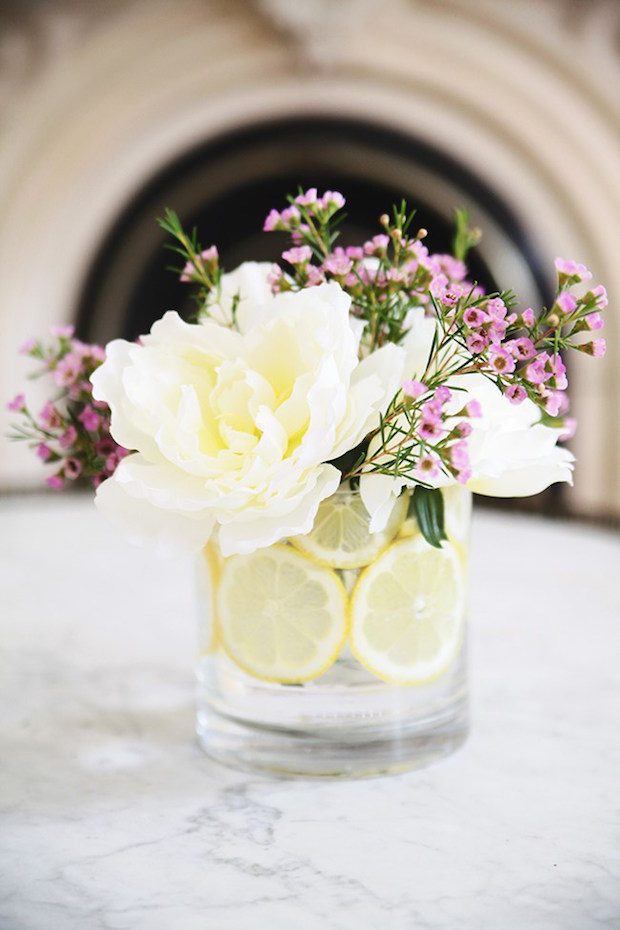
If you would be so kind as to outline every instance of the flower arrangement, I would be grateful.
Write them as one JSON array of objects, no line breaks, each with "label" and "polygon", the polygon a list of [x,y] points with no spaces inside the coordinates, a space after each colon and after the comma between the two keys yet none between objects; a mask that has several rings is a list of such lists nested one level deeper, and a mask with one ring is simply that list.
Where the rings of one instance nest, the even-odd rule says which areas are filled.
[{"label": "flower arrangement", "polygon": [[97,489],[97,506],[138,542],[153,542],[161,549],[199,550],[215,535],[224,554],[249,553],[311,530],[320,504],[342,485],[359,486],[372,533],[382,533],[404,488],[413,490],[411,505],[428,542],[438,547],[445,538],[441,489],[458,483],[486,496],[534,495],[555,481],[571,481],[573,456],[558,443],[571,435],[575,424],[567,415],[567,376],[563,355],[571,349],[597,357],[604,353],[604,340],[591,336],[601,328],[606,296],[603,286],[574,290],[592,278],[583,264],[557,259],[558,291],[550,308],[517,310],[512,292],[487,294],[467,277],[466,256],[479,237],[463,211],[457,211],[453,255],[431,254],[404,203],[380,218],[380,232],[359,246],[336,245],[345,200],[339,192],[309,190],[291,197],[285,209],[270,211],[264,230],[291,236],[279,265],[247,262],[231,273],[222,272],[216,246],[202,249],[194,232],[187,234],[171,210],[161,222],[182,261],[180,279],[192,287],[198,310],[193,323],[170,311],[136,344],[116,339],[104,349],[77,341],[68,327],[56,328],[52,345],[32,341],[22,348],[54,381],[59,393],[35,418],[21,393],[8,406],[23,417],[14,435],[29,441],[43,461],[55,466],[47,484],[55,488],[85,478]]},{"label": "flower arrangement", "polygon": [[249,262],[225,274],[215,245],[204,249],[169,210],[161,221],[181,262],[176,272],[192,291],[197,310],[191,323],[170,311],[136,342],[115,339],[104,349],[77,341],[70,327],[56,328],[49,343],[31,341],[21,348],[54,382],[56,393],[35,416],[21,393],[8,406],[21,416],[14,435],[29,442],[52,471],[46,481],[53,489],[86,480],[96,489],[97,507],[134,542],[198,553],[201,651],[198,734],[208,752],[221,760],[280,772],[346,775],[401,770],[451,750],[466,734],[464,651],[468,524],[472,491],[491,496],[528,496],[572,477],[573,455],[560,444],[575,431],[568,409],[565,355],[570,350],[601,357],[606,345],[598,336],[607,295],[582,264],[557,259],[557,290],[550,308],[518,310],[512,292],[488,293],[468,277],[467,254],[480,235],[457,210],[453,255],[431,253],[405,204],[382,216],[378,233],[362,245],[337,245],[345,198],[337,192],[309,189],[266,217],[264,231],[291,237],[277,265]]}]

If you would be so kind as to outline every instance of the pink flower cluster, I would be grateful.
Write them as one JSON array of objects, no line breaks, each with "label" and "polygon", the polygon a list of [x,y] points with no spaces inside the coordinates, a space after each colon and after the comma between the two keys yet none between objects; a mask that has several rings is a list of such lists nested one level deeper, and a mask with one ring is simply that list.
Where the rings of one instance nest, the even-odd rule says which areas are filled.
[{"label": "pink flower cluster", "polygon": [[[529,399],[538,405],[543,415],[560,425],[568,409],[566,368],[561,354],[570,348],[598,358],[605,353],[605,341],[587,336],[604,325],[600,311],[608,304],[605,289],[598,285],[580,297],[571,290],[593,277],[585,265],[557,258],[558,288],[552,307],[537,314],[529,307],[520,313],[513,310],[509,293],[486,295],[483,289],[469,281],[466,263],[457,256],[429,252],[422,240],[428,235],[425,229],[409,233],[412,217],[402,208],[380,218],[383,231],[359,245],[335,246],[337,234],[330,220],[344,202],[342,195],[329,191],[321,197],[314,188],[289,200],[289,206],[281,212],[271,210],[263,229],[289,231],[294,245],[281,254],[285,267],[275,265],[269,278],[274,292],[299,289],[335,279],[352,298],[351,313],[365,320],[364,351],[373,351],[385,342],[399,342],[407,332],[410,309],[420,306],[440,320],[441,341],[435,348],[435,359],[452,357],[454,365],[443,362],[429,387],[418,381],[407,381],[402,390],[409,407],[410,426],[424,448],[414,473],[433,478],[442,466],[463,482],[468,477],[467,437],[471,427],[464,421],[454,428],[445,413],[446,384],[454,374],[482,373],[496,383],[513,405]],[[460,226],[470,246],[477,241],[478,231]],[[572,420],[563,420],[567,438],[574,428]],[[452,351],[441,354],[452,343]]]},{"label": "pink flower cluster", "polygon": [[345,199],[341,193],[327,190],[322,196],[318,195],[316,188],[311,188],[291,199],[290,206],[280,212],[272,208],[265,220],[263,228],[265,232],[284,231],[294,233],[296,238],[301,239],[302,233],[310,230],[305,218],[310,214],[321,223],[328,221],[334,213],[345,205]]},{"label": "pink flower cluster", "polygon": [[52,328],[53,343],[46,345],[33,339],[29,340],[21,347],[20,352],[38,361],[41,367],[39,374],[49,374],[58,390],[57,395],[46,402],[36,417],[30,412],[24,394],[19,394],[7,405],[8,409],[22,415],[22,424],[16,425],[14,438],[27,440],[42,462],[54,466],[54,472],[46,478],[48,486],[56,490],[64,487],[67,481],[85,478],[95,487],[112,474],[120,461],[128,452],[110,437],[109,409],[106,404],[93,399],[90,376],[105,358],[104,350],[99,345],[90,345],[73,338],[73,327],[66,326]]},{"label": "pink flower cluster", "polygon": [[480,417],[482,412],[478,401],[472,400],[454,414],[454,393],[443,383],[432,389],[417,379],[404,381],[402,388],[412,433],[419,441],[419,455],[412,474],[423,483],[438,477],[442,472],[454,476],[459,483],[466,484],[471,476],[471,471],[467,440],[472,430],[469,418]]},{"label": "pink flower cluster", "polygon": [[[271,210],[264,223],[265,231],[285,231],[291,234],[293,247],[282,252],[282,260],[293,268],[289,274],[279,265],[274,265],[269,279],[274,293],[317,285],[330,280],[336,280],[352,297],[352,313],[363,317],[368,302],[389,305],[398,302],[402,306],[428,305],[432,297],[453,304],[470,292],[480,295],[484,292],[466,280],[467,270],[465,263],[450,255],[430,253],[421,240],[428,234],[422,228],[412,237],[386,215],[380,219],[385,230],[359,245],[334,246],[335,235],[325,234],[326,226],[346,201],[340,193],[329,191],[321,196],[314,187],[290,200],[290,205],[282,211]],[[377,344],[397,338],[403,334],[390,330],[377,332]]]},{"label": "pink flower cluster", "polygon": [[605,343],[602,338],[581,342],[574,339],[577,334],[601,329],[603,322],[600,312],[607,304],[606,290],[599,285],[579,298],[567,289],[592,277],[584,265],[558,259],[555,264],[559,272],[558,291],[551,309],[537,317],[531,307],[519,314],[511,313],[499,297],[481,300],[466,308],[455,322],[455,326],[460,326],[467,346],[479,371],[495,377],[510,401],[516,404],[522,403],[528,397],[539,405],[547,415],[554,418],[564,415],[568,409],[567,391],[568,386],[567,369],[558,349],[574,349],[599,358],[605,352]]},{"label": "pink flower cluster", "polygon": [[184,283],[189,283],[197,280],[201,281],[201,271],[207,276],[209,280],[214,279],[218,268],[219,258],[218,248],[213,245],[208,248],[200,252],[194,261],[187,261],[181,272],[180,281]]}]

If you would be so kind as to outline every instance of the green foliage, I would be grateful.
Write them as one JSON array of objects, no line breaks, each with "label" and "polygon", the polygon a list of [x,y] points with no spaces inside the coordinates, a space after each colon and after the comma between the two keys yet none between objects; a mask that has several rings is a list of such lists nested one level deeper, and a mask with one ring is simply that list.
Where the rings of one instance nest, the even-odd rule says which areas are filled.
[{"label": "green foliage", "polygon": [[195,289],[191,296],[198,308],[197,317],[205,311],[205,306],[210,295],[219,285],[221,273],[217,262],[204,262],[202,255],[203,249],[198,239],[197,230],[195,226],[189,233],[185,231],[176,212],[166,207],[163,217],[157,220],[159,226],[173,238],[174,244],[167,244],[166,248],[182,258],[182,266],[172,266],[168,269],[180,276],[189,262],[191,269],[191,282],[195,285]]},{"label": "green foliage", "polygon": [[429,544],[436,548],[441,548],[442,542],[447,539],[444,524],[444,502],[441,490],[426,488],[417,484],[412,494],[410,506],[424,537]]},{"label": "green foliage", "polygon": [[456,208],[454,212],[455,224],[455,229],[452,248],[454,256],[461,261],[465,261],[469,250],[477,245],[481,238],[481,233],[480,228],[469,226],[469,214],[467,210],[463,208]]}]

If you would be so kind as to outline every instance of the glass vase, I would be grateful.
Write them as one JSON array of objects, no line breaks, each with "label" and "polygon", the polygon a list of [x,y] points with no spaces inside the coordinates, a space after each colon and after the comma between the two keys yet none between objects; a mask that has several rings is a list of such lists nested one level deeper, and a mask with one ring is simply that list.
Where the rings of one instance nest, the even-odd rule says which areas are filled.
[{"label": "glass vase", "polygon": [[447,542],[438,550],[426,542],[413,515],[410,491],[402,493],[384,530],[372,534],[358,490],[343,486],[319,508],[312,532],[248,554],[224,558],[213,541],[198,557],[199,654],[197,731],[200,744],[211,758],[238,768],[289,776],[358,777],[395,773],[418,767],[453,751],[467,734],[466,610],[471,493],[457,486],[443,490]]}]

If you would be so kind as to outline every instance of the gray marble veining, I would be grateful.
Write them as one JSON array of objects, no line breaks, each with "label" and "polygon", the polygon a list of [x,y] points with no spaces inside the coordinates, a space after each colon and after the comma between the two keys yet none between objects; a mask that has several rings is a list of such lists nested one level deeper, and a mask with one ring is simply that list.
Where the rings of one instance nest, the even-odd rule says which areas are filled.
[{"label": "gray marble veining", "polygon": [[[362,782],[273,781],[221,768],[201,754],[193,739],[193,615],[191,566],[183,562],[161,562],[118,541],[84,498],[7,499],[0,509],[2,628],[0,651],[0,929],[5,930],[352,930],[522,930],[586,930],[620,925],[620,830],[618,821],[620,605],[618,542],[613,536],[570,525],[484,515],[477,518],[473,561],[472,648],[472,736],[462,751],[433,767],[406,776]],[[528,587],[514,581],[516,575],[530,579]]]}]

